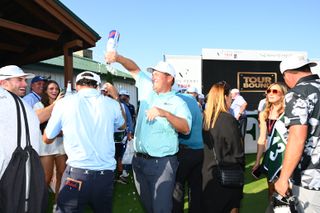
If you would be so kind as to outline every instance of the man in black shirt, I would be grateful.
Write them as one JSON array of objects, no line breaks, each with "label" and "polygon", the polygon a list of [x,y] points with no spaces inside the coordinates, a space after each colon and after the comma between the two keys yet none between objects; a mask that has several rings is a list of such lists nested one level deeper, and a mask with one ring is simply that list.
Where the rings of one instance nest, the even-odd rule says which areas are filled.
[{"label": "man in black shirt", "polygon": [[291,90],[286,94],[285,101],[285,125],[289,130],[289,134],[282,168],[280,177],[275,184],[275,189],[280,195],[284,196],[288,195],[289,183],[290,178],[293,184],[292,190],[292,194],[298,198],[298,212],[320,212],[320,127],[319,123],[320,115],[320,80],[318,75],[313,75],[309,68],[318,64],[314,62],[310,62],[304,56],[292,56],[282,61],[280,65],[280,69],[286,83]]}]

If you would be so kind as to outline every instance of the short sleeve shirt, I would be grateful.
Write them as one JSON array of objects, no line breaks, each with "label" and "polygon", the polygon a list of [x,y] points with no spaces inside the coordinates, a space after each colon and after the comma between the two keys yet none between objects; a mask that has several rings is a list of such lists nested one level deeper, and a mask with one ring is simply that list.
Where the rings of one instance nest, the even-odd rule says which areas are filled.
[{"label": "short sleeve shirt", "polygon": [[186,103],[172,91],[165,93],[158,94],[153,91],[151,79],[147,74],[142,71],[137,76],[136,86],[138,87],[139,93],[140,106],[137,121],[135,133],[135,141],[134,145],[135,151],[148,154],[152,156],[159,157],[176,154],[178,150],[178,134],[176,131],[166,118],[158,117],[153,121],[147,121],[146,113],[145,112],[155,106],[167,111],[178,117],[186,119],[190,128],[192,124],[192,117],[190,112]]},{"label": "short sleeve shirt", "polygon": [[115,148],[113,136],[115,128],[119,128],[125,122],[121,112],[120,103],[108,97],[101,95],[96,89],[86,88],[87,89],[82,89],[75,94],[66,96],[58,101],[56,103],[54,107],[50,118],[45,130],[48,138],[51,139],[58,135],[61,130],[63,131],[64,143],[65,152],[68,156],[67,164],[73,167],[85,169],[98,170],[115,170],[116,161],[114,160]]},{"label": "short sleeve shirt", "polygon": [[258,106],[258,112],[262,112],[265,108],[266,104],[266,98],[265,98],[261,100],[260,99]]},{"label": "short sleeve shirt", "polygon": [[191,129],[190,134],[187,135],[179,134],[179,143],[184,145],[192,149],[203,149],[202,125],[202,122],[203,118],[201,110],[195,97],[189,94],[181,93],[177,93],[177,95],[185,101],[192,115],[192,125]]},{"label": "short sleeve shirt", "polygon": [[38,102],[41,100],[41,97],[34,92],[32,90],[30,93],[23,97],[24,102],[25,101],[32,107]]},{"label": "short sleeve shirt", "polygon": [[317,190],[320,190],[320,126],[319,122],[320,116],[320,80],[318,75],[309,75],[311,76],[304,77],[299,80],[295,87],[288,92],[285,97],[286,106],[285,111],[285,123],[287,128],[294,125],[308,125],[308,132],[301,160],[294,172],[293,177],[294,184],[299,185],[305,188]]},{"label": "short sleeve shirt", "polygon": [[[231,108],[230,112],[231,111],[234,117],[235,117],[240,113],[240,109],[242,105],[246,103],[245,99],[240,95],[237,95],[235,99],[233,101],[230,107]],[[243,113],[245,116],[246,112],[246,111],[244,111]]]}]

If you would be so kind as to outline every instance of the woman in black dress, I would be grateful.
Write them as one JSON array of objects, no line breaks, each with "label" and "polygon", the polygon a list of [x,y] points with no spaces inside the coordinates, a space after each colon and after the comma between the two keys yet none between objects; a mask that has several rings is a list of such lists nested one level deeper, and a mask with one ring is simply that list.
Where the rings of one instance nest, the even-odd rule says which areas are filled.
[{"label": "woman in black dress", "polygon": [[[243,187],[229,187],[221,186],[217,180],[217,159],[219,163],[228,166],[240,166],[244,169],[244,151],[243,144],[238,126],[238,122],[228,111],[231,104],[230,86],[224,82],[220,82],[213,85],[209,92],[206,107],[204,113],[203,131],[204,147],[204,159],[202,171],[203,177],[203,195],[205,212],[228,213],[235,213],[239,211],[240,204],[243,194]],[[215,152],[214,155],[213,148]]]}]

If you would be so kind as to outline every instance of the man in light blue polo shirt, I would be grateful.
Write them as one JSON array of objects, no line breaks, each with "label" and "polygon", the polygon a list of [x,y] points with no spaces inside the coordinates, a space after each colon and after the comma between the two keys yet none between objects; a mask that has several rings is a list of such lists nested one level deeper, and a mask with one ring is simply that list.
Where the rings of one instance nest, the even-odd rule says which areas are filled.
[{"label": "man in light blue polo shirt", "polygon": [[118,62],[129,71],[136,81],[136,86],[138,87],[140,106],[136,126],[134,144],[134,148],[136,152],[132,162],[136,187],[142,201],[143,205],[148,213],[172,212],[172,196],[175,180],[175,176],[178,164],[176,154],[178,151],[178,133],[187,134],[190,132],[192,120],[191,114],[186,103],[180,98],[171,89],[174,82],[175,74],[174,68],[168,62],[160,62],[154,67],[147,68],[152,74],[152,78],[148,73],[142,72],[135,62],[114,52],[109,52],[105,55],[107,63]]},{"label": "man in light blue polo shirt", "polygon": [[[113,171],[116,166],[116,162],[114,158],[115,150],[113,135],[115,127],[125,129],[125,122],[121,111],[119,102],[108,97],[101,95],[97,88],[101,82],[99,76],[94,73],[86,71],[79,74],[76,79],[76,87],[77,93],[65,97],[56,102],[51,116],[44,132],[43,141],[50,144],[53,140],[62,130],[64,138],[64,147],[68,158],[67,163],[67,167],[63,175],[57,202],[57,212],[83,212],[85,206],[89,204],[93,208],[95,212],[112,212],[112,199],[114,175]],[[117,99],[118,94],[114,95]]]}]

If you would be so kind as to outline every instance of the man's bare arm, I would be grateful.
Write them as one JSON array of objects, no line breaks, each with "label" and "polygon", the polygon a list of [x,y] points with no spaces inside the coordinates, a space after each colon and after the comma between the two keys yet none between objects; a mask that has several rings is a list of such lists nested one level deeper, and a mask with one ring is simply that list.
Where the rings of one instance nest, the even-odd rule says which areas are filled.
[{"label": "man's bare arm", "polygon": [[289,133],[283,164],[283,168],[282,166],[280,177],[276,183],[275,184],[275,189],[280,195],[285,196],[288,190],[289,186],[289,185],[288,181],[292,174],[294,170],[297,166],[302,156],[307,135],[308,126],[306,125],[294,125],[289,128]]}]

